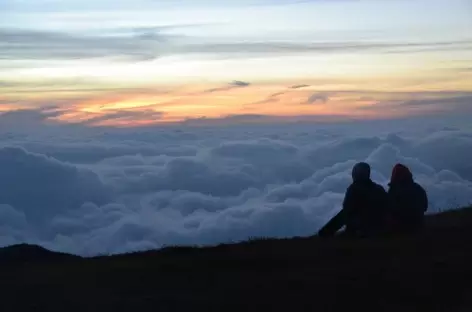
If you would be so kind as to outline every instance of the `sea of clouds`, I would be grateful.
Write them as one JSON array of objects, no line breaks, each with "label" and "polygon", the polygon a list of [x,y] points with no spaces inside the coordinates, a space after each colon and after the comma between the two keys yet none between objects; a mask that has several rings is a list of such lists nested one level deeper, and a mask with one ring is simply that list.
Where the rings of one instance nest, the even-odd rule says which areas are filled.
[{"label": "sea of clouds", "polygon": [[387,187],[392,166],[399,161],[411,167],[417,181],[428,191],[431,212],[450,209],[472,203],[472,129],[465,123],[452,124],[442,121],[412,119],[399,121],[379,121],[332,124],[243,125],[235,126],[186,126],[125,129],[48,126],[28,128],[0,127],[0,246],[24,242],[39,244],[51,249],[85,255],[116,253],[185,244],[213,244],[238,241],[253,237],[287,237],[312,235],[340,209],[344,193],[351,181],[351,167],[358,161],[368,161],[373,169],[373,179]]}]

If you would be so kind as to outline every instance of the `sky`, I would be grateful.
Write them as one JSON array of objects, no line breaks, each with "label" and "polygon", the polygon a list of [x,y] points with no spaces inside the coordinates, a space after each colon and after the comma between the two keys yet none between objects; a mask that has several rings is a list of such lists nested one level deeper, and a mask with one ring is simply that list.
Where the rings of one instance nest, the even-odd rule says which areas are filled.
[{"label": "sky", "polygon": [[470,0],[330,0],[294,1],[241,0],[237,1],[189,0],[169,1],[147,0],[0,0],[0,113],[9,114],[19,111],[35,111],[45,124],[72,124],[90,127],[102,126],[131,127],[179,123],[228,123],[312,120],[366,120],[431,115],[463,115],[472,112],[472,4]]},{"label": "sky", "polygon": [[472,0],[315,0],[311,1],[259,0],[220,1],[212,0],[94,0],[0,0],[0,247],[24,242],[87,256],[159,248],[170,245],[209,245],[243,240],[253,237],[287,237],[312,235],[341,209],[344,194],[351,181],[351,169],[358,160],[370,163],[373,179],[387,190],[392,168],[397,162],[407,165],[428,194],[428,214],[472,204],[472,31]]}]

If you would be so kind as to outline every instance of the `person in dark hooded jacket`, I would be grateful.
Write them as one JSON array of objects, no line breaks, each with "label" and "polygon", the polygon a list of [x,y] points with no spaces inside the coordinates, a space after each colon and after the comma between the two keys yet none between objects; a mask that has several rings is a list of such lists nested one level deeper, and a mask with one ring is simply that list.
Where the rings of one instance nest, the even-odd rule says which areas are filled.
[{"label": "person in dark hooded jacket", "polygon": [[405,165],[398,164],[393,167],[388,193],[388,214],[390,229],[394,232],[406,232],[410,233],[418,230],[422,227],[424,215],[428,208],[428,200],[426,192],[421,186],[414,181],[412,173]]},{"label": "person in dark hooded jacket", "polygon": [[354,166],[352,172],[353,183],[347,189],[343,203],[343,207],[341,211],[326,224],[317,234],[322,237],[333,236],[341,227],[346,226],[345,235],[358,237],[371,236],[379,234],[383,231],[384,227],[385,214],[387,206],[387,194],[383,187],[373,182],[370,177],[370,167],[367,163],[361,162]]}]

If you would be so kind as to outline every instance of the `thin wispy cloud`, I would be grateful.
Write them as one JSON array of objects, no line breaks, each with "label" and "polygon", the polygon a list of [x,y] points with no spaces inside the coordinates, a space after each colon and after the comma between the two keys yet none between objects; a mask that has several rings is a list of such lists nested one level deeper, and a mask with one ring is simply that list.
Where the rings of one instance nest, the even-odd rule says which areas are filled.
[{"label": "thin wispy cloud", "polygon": [[408,100],[396,99],[398,100],[378,101],[374,105],[365,106],[361,106],[360,109],[365,110],[385,111],[390,109],[399,110],[420,110],[420,112],[436,111],[462,114],[466,114],[472,112],[472,93],[457,92],[456,94],[452,93],[447,93],[443,94],[439,93],[434,94],[434,97],[430,95],[424,98],[418,98],[418,97]]},{"label": "thin wispy cloud", "polygon": [[323,104],[327,103],[329,100],[329,94],[325,93],[314,93],[307,99],[307,103],[310,104],[320,103]]},{"label": "thin wispy cloud", "polygon": [[293,89],[299,89],[308,87],[311,85],[302,84],[298,84],[300,85],[294,85],[289,88]]},{"label": "thin wispy cloud", "polygon": [[92,117],[79,123],[85,125],[100,125],[112,123],[113,124],[138,124],[143,121],[150,123],[156,123],[163,118],[164,113],[148,109],[146,110],[126,110],[104,111],[100,116]]},{"label": "thin wispy cloud", "polygon": [[273,41],[258,42],[220,41],[216,43],[214,39],[206,43],[199,43],[190,37],[184,38],[160,32],[152,28],[139,28],[132,33],[126,34],[115,34],[105,33],[96,35],[75,33],[0,28],[0,60],[59,60],[63,59],[68,60],[103,57],[126,57],[129,61],[150,60],[164,56],[176,54],[218,54],[230,56],[244,55],[248,56],[261,54],[312,53],[359,52],[373,51],[395,53],[408,53],[418,51],[428,52],[427,51],[467,49],[472,48],[472,40],[433,42],[420,43],[410,42],[393,42],[389,43],[379,42],[339,42],[325,41],[303,42]]},{"label": "thin wispy cloud", "polygon": [[231,82],[226,86],[215,88],[205,90],[204,93],[212,93],[217,92],[226,91],[237,88],[242,88],[247,87],[251,85],[249,82],[235,80]]},{"label": "thin wispy cloud", "polygon": [[157,47],[153,43],[143,39],[138,36],[97,36],[74,34],[58,32],[52,32],[28,30],[0,29],[0,60],[68,60],[103,57],[125,57],[131,60],[148,60],[158,56]]}]

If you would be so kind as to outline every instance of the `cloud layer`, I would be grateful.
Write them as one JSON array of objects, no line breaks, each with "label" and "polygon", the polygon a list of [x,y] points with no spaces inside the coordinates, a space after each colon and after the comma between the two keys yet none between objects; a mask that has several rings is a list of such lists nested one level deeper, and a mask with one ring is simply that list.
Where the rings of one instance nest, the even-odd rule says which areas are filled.
[{"label": "cloud layer", "polygon": [[206,127],[168,127],[139,129],[96,129],[43,126],[27,133],[3,130],[0,134],[0,245],[24,242],[38,243],[53,249],[87,255],[124,252],[180,244],[210,244],[243,240],[255,236],[286,237],[312,234],[340,209],[344,192],[350,182],[350,170],[355,162],[366,159],[373,167],[373,178],[384,185],[388,183],[391,167],[398,161],[411,166],[417,180],[426,188],[429,195],[431,212],[452,208],[472,202],[472,132],[466,126],[452,128],[440,123],[423,123],[420,129],[415,121],[330,125],[285,125]]},{"label": "cloud layer", "polygon": [[298,42],[283,39],[254,41],[213,39],[209,37],[205,39],[203,43],[201,38],[192,38],[191,36],[173,35],[163,32],[163,30],[175,30],[181,27],[198,27],[198,25],[178,25],[173,26],[123,29],[117,28],[93,35],[86,33],[37,30],[0,27],[0,60],[10,61],[15,60],[70,60],[104,58],[124,59],[132,62],[151,60],[164,56],[189,54],[234,57],[263,56],[292,54],[319,53],[374,52],[395,54],[417,52],[452,51],[471,48],[472,40],[447,40],[425,43],[402,41],[387,43],[381,41],[373,42],[358,40],[343,41],[309,40]]}]

